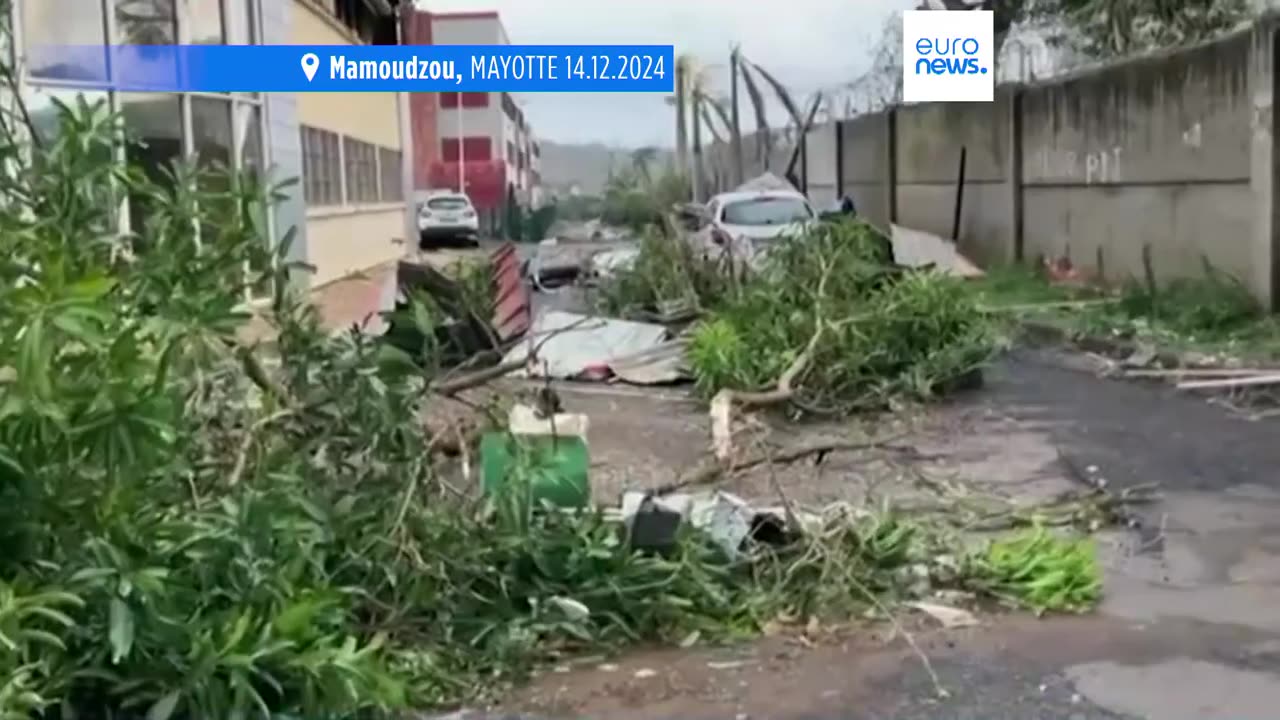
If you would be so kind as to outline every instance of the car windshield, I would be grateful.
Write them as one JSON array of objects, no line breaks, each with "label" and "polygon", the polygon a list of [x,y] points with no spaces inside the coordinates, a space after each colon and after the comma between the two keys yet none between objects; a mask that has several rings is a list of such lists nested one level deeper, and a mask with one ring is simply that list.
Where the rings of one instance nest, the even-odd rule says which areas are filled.
[{"label": "car windshield", "polygon": [[467,209],[470,205],[467,199],[459,197],[442,197],[428,200],[426,204],[429,209],[439,211],[454,211]]},{"label": "car windshield", "polygon": [[780,225],[806,221],[812,219],[812,213],[805,200],[789,197],[762,197],[732,202],[725,206],[723,212],[723,222],[730,225],[757,226]]}]

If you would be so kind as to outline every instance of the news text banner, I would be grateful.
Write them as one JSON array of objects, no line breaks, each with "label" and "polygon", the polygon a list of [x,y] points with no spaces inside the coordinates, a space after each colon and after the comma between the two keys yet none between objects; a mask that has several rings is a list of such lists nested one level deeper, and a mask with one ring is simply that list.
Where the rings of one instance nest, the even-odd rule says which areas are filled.
[{"label": "news text banner", "polygon": [[27,64],[41,77],[88,87],[100,87],[132,92],[495,92],[639,92],[670,93],[674,91],[674,50],[672,45],[546,45],[354,46],[212,45],[202,46],[36,46],[27,48]]}]

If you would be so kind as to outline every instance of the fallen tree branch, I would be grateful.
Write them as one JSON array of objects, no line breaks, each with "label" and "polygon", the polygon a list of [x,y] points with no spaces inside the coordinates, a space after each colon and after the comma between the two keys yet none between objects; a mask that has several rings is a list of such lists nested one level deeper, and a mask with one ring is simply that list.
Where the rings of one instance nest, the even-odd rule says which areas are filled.
[{"label": "fallen tree branch", "polygon": [[1190,381],[1181,382],[1176,385],[1177,390],[1208,389],[1230,389],[1242,387],[1280,384],[1280,374],[1261,374],[1249,377],[1241,377],[1222,379]]},{"label": "fallen tree branch", "polygon": [[741,391],[729,389],[720,390],[711,400],[710,413],[713,452],[718,460],[726,463],[732,454],[732,412],[735,404],[750,407],[757,407],[787,402],[795,395],[793,384],[809,365],[827,325],[820,321],[817,328],[804,349],[781,376],[773,390],[759,392]]},{"label": "fallen tree branch", "polygon": [[808,456],[839,451],[858,451],[884,447],[905,436],[907,432],[900,432],[881,438],[858,442],[843,440],[827,440],[771,453],[767,452],[756,455],[731,465],[714,459],[688,476],[652,489],[648,492],[654,495],[662,495],[687,487],[709,484],[729,474],[735,474],[765,464],[788,464]]},{"label": "fallen tree branch", "polygon": [[286,408],[273,413],[256,421],[251,427],[247,429],[238,449],[232,471],[228,477],[227,484],[232,487],[238,485],[245,471],[249,452],[259,432],[267,425],[294,414],[295,410],[291,408]]}]

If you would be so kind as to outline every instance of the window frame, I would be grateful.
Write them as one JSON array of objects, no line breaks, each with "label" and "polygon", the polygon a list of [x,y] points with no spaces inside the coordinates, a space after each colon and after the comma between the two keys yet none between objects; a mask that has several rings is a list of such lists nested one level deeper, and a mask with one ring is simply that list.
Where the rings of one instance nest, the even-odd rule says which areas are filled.
[{"label": "window frame", "polygon": [[405,198],[403,178],[403,150],[378,145],[376,149],[378,160],[379,184],[379,198],[381,203],[395,203],[404,202]]},{"label": "window frame", "polygon": [[[249,131],[247,118],[256,118],[263,169],[271,167],[273,150],[269,132],[270,124],[269,107],[261,93],[219,93],[179,92],[181,152],[184,159],[194,156],[194,135],[192,123],[192,98],[204,96],[229,103],[232,119],[232,169],[238,172],[245,166],[240,150]],[[6,58],[15,69],[15,92],[24,99],[40,89],[107,93],[107,108],[115,114],[121,110],[119,92],[95,83],[34,76],[25,60],[27,35],[23,23],[23,9],[17,1],[8,4],[9,39]],[[228,7],[230,3],[248,3],[248,23],[246,44],[262,44],[264,39],[263,4],[274,0],[217,0],[224,42],[228,39]],[[103,22],[104,54],[112,45],[119,45],[117,21],[113,0],[84,0],[97,4]],[[189,8],[185,0],[175,0],[175,31],[178,44],[188,44],[190,32]],[[266,240],[273,248],[278,239],[274,205],[268,204],[266,208]],[[117,219],[118,231],[126,236],[132,227],[127,199],[122,201]],[[119,142],[115,152],[115,160],[121,164],[127,163],[125,142]],[[256,112],[242,113],[237,111],[244,105],[254,106]],[[107,86],[110,84],[110,61],[107,57]],[[200,242],[198,230],[195,242]],[[250,302],[256,298],[246,297]]]}]

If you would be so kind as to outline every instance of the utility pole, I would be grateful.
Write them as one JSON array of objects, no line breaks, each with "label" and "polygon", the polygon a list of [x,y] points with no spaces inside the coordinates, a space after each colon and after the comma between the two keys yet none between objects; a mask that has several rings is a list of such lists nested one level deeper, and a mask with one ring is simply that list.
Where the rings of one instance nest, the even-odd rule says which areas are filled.
[{"label": "utility pole", "polygon": [[691,179],[693,202],[701,202],[702,188],[702,163],[701,128],[700,95],[695,91],[691,95],[692,109],[692,162]]},{"label": "utility pole", "polygon": [[734,186],[739,185],[745,182],[744,163],[739,113],[739,88],[740,56],[739,47],[735,45],[731,53],[730,69],[731,73],[731,110],[730,114],[731,122],[731,150],[733,154],[733,160]]},{"label": "utility pole", "polygon": [[465,176],[465,165],[463,107],[462,92],[457,92],[456,124],[458,155],[458,173],[459,193],[466,195]]},{"label": "utility pole", "polygon": [[689,81],[687,64],[682,57],[676,61],[675,73],[676,135],[677,165],[679,173],[688,178],[689,170],[687,118],[687,98]]}]

